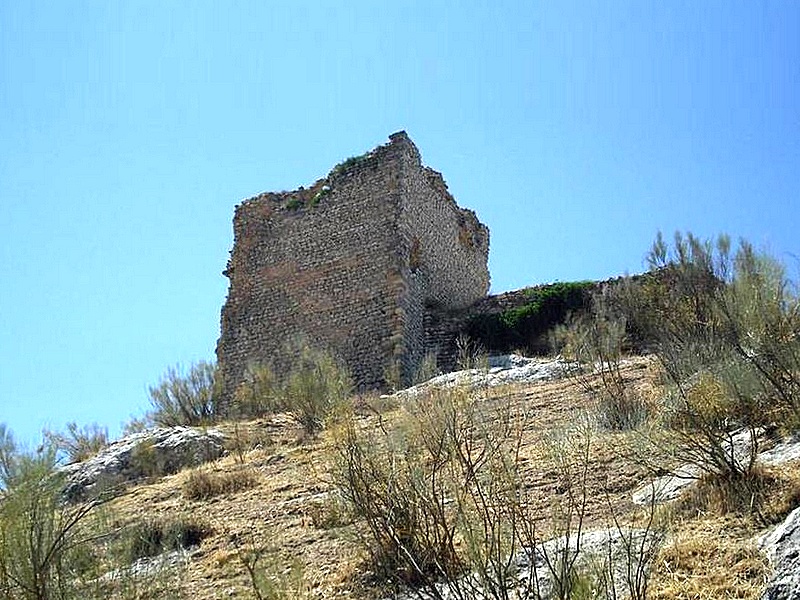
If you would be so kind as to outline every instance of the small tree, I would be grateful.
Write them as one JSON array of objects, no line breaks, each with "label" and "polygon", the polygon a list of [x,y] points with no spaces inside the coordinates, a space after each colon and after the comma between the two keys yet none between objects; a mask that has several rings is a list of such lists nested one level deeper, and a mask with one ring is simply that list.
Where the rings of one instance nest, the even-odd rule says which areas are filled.
[{"label": "small tree", "polygon": [[188,373],[184,374],[179,367],[170,367],[157,386],[149,388],[150,400],[153,410],[150,416],[155,424],[162,426],[197,425],[211,421],[216,416],[219,400],[217,367],[214,363],[201,361],[190,366]]}]

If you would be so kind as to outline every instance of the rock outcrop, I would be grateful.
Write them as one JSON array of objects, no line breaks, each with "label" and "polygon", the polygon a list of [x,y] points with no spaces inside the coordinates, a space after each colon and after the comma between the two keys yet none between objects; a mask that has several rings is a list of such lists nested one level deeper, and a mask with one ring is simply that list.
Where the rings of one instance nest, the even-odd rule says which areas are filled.
[{"label": "rock outcrop", "polygon": [[100,495],[126,483],[144,478],[174,473],[182,469],[215,460],[224,454],[224,435],[216,430],[185,427],[170,427],[138,432],[124,437],[112,443],[95,456],[85,461],[64,466],[62,471],[66,476],[65,496],[72,501]]},{"label": "rock outcrop", "polygon": [[800,508],[796,508],[783,523],[770,533],[762,538],[760,544],[763,551],[767,554],[773,567],[773,575],[761,596],[761,600],[800,600]]},{"label": "rock outcrop", "polygon": [[514,354],[509,355],[489,356],[487,368],[475,368],[446,373],[414,386],[396,392],[393,396],[400,398],[413,398],[437,388],[465,387],[470,389],[539,382],[562,378],[568,371],[569,364],[560,358],[552,359],[529,358]]}]

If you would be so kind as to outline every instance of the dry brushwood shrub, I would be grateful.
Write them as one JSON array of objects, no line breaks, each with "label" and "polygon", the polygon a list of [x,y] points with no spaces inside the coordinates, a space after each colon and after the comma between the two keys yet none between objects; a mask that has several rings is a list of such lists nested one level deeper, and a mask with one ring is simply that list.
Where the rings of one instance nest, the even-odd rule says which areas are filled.
[{"label": "dry brushwood shrub", "polygon": [[362,548],[367,552],[376,573],[386,581],[421,588],[435,594],[434,582],[443,582],[465,594],[471,582],[461,576],[473,570],[485,586],[506,587],[509,570],[508,559],[521,544],[520,515],[524,512],[518,492],[519,434],[523,429],[506,403],[496,404],[484,396],[464,389],[434,390],[420,398],[407,400],[392,420],[382,419],[379,427],[370,428],[354,417],[341,421],[334,433],[335,460],[332,471],[335,488],[349,504]]},{"label": "dry brushwood shrub", "polygon": [[203,539],[214,533],[206,523],[192,517],[185,516],[176,518],[146,519],[130,528],[127,533],[128,545],[128,561],[133,562],[141,558],[152,557],[167,552],[199,546]]}]

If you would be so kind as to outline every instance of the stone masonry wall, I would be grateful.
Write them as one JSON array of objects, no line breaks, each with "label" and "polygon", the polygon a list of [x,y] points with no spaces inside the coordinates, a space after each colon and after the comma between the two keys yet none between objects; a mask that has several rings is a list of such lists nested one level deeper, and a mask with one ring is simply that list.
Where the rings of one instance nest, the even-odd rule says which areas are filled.
[{"label": "stone masonry wall", "polygon": [[404,132],[392,135],[390,143],[340,165],[310,188],[280,193],[266,193],[240,203],[234,215],[234,245],[225,274],[230,280],[228,297],[222,311],[217,357],[222,371],[225,401],[230,401],[250,364],[270,364],[279,374],[291,368],[291,349],[299,339],[334,352],[347,364],[360,388],[381,387],[388,368],[399,363],[406,378],[413,373],[425,350],[424,315],[429,305],[457,308],[483,297],[488,289],[488,231],[472,213],[458,208],[439,174],[421,165],[418,150]]},{"label": "stone masonry wall", "polygon": [[402,365],[402,373],[406,382],[411,380],[425,354],[433,349],[426,343],[425,328],[425,315],[432,310],[454,310],[463,308],[486,296],[489,288],[489,275],[487,267],[489,244],[489,232],[487,227],[479,222],[474,212],[460,208],[450,193],[440,173],[422,165],[418,154],[412,144],[413,152],[409,152],[409,161],[403,179],[403,209],[399,227],[400,243],[408,258],[404,265],[405,269],[406,293],[401,299],[405,342]]}]

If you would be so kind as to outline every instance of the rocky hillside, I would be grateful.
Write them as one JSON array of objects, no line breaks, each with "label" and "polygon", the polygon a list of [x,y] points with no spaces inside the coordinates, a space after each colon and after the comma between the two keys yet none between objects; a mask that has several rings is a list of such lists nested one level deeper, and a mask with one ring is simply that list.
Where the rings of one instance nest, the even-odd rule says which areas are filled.
[{"label": "rocky hillside", "polygon": [[[505,596],[487,593],[487,597],[530,597],[536,588],[543,594],[563,594],[564,556],[569,561],[572,598],[640,597],[663,599],[694,598],[798,598],[792,582],[797,580],[797,512],[781,528],[774,530],[800,502],[800,456],[777,430],[758,432],[759,454],[762,489],[739,501],[708,483],[702,472],[661,458],[645,425],[631,431],[613,431],[597,416],[601,374],[575,374],[564,362],[513,358],[479,369],[452,374],[392,395],[354,398],[355,412],[333,420],[319,435],[309,436],[288,413],[241,423],[227,423],[186,436],[225,440],[222,456],[206,444],[201,452],[163,450],[186,458],[187,468],[165,459],[157,441],[135,450],[141,465],[157,460],[169,465],[165,474],[130,469],[131,444],[127,444],[128,459],[113,461],[107,453],[99,462],[116,465],[117,476],[98,475],[98,463],[70,467],[74,495],[91,494],[93,481],[103,477],[113,482],[115,497],[97,509],[113,530],[130,541],[125,552],[131,566],[107,574],[108,582],[123,581],[129,597],[236,598],[368,598],[413,597],[405,585],[414,585],[424,597],[455,597],[457,591],[477,598],[488,580],[468,571],[475,561],[459,558],[449,586],[433,582],[441,573],[428,569],[429,580],[375,561],[379,559],[368,513],[354,511],[352,494],[342,487],[343,461],[359,438],[391,452],[394,442],[414,439],[422,421],[420,408],[442,389],[459,391],[459,405],[495,423],[503,415],[504,431],[513,442],[514,472],[532,529],[521,528],[514,544],[498,549],[498,557],[507,567]],[[652,414],[660,411],[662,376],[653,359],[642,357],[623,361],[620,371],[626,385]],[[456,524],[452,548],[459,557],[470,557],[470,537]],[[446,512],[459,512],[458,491],[442,502]],[[484,524],[496,522],[479,516],[470,502],[468,513]],[[123,484],[120,464],[128,464],[128,482]],[[491,540],[494,532],[486,529],[480,539]],[[406,475],[396,472],[398,489]],[[486,514],[500,510],[493,504]]]}]

